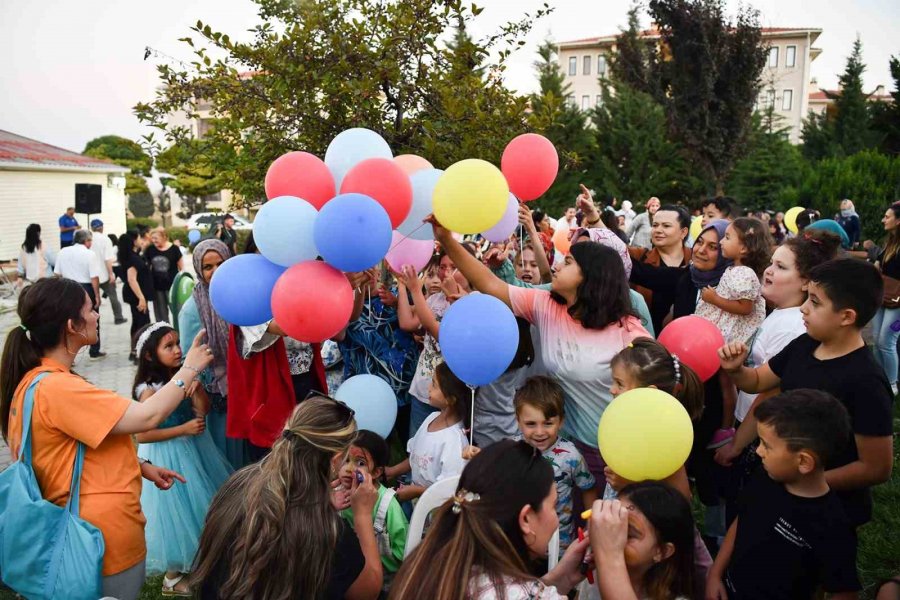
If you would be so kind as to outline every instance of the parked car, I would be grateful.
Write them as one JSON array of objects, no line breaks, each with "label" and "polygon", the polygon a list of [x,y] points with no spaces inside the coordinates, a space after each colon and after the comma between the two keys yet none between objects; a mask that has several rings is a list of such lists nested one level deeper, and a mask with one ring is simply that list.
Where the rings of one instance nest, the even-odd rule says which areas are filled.
[{"label": "parked car", "polygon": [[[214,229],[216,224],[223,221],[224,213],[219,213],[206,212],[202,213],[196,213],[189,218],[186,225],[186,229],[192,229],[209,230]],[[243,230],[252,230],[252,223],[241,216],[231,214],[236,219],[233,227],[235,231]]]}]

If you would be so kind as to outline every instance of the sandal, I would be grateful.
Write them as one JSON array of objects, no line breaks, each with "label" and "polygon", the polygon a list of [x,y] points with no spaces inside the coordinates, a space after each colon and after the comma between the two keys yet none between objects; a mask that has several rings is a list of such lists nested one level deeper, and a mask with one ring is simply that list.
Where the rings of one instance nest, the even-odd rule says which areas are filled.
[{"label": "sandal", "polygon": [[194,595],[189,588],[182,590],[175,589],[177,585],[184,580],[186,574],[180,574],[176,577],[171,579],[166,576],[163,579],[161,595],[168,597],[191,597]]}]

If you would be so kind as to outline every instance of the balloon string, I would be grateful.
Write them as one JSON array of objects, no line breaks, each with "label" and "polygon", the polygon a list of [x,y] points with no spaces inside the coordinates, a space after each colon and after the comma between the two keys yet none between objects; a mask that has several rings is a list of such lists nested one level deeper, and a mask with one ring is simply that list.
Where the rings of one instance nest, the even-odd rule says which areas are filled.
[{"label": "balloon string", "polygon": [[524,239],[523,241],[524,233],[524,228],[520,223],[519,228],[519,242],[520,248],[519,255],[521,263],[520,262],[522,271],[524,271]]},{"label": "balloon string", "polygon": [[401,239],[389,249],[389,251],[395,248],[404,241],[408,239],[414,233],[429,223],[424,222],[411,231],[407,235],[403,235]]},{"label": "balloon string", "polygon": [[471,410],[470,421],[469,442],[469,446],[474,445],[473,442],[475,422],[475,387],[471,386],[468,386],[471,392]]}]

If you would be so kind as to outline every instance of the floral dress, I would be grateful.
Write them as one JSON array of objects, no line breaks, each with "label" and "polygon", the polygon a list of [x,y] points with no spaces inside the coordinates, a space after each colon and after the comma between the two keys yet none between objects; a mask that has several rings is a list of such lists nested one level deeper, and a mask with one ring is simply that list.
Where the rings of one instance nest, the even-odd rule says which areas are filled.
[{"label": "floral dress", "polygon": [[695,314],[713,322],[719,329],[727,342],[739,341],[747,343],[765,320],[765,301],[761,294],[761,284],[759,278],[753,270],[745,266],[732,266],[727,268],[715,290],[718,295],[727,300],[752,300],[754,309],[747,315],[740,315],[731,313],[706,302],[701,297],[698,301]]}]

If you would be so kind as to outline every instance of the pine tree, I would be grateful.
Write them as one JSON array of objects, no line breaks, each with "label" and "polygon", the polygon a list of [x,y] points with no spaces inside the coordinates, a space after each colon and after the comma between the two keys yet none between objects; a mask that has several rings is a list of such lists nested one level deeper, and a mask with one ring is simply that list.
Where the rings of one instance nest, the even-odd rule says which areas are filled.
[{"label": "pine tree", "polygon": [[632,89],[649,94],[654,97],[659,97],[660,89],[656,75],[657,64],[656,41],[643,39],[638,17],[640,5],[635,3],[628,12],[628,26],[616,37],[616,45],[617,51],[609,57],[611,77],[626,84]]},{"label": "pine tree", "polygon": [[900,60],[896,57],[891,57],[889,65],[893,81],[892,102],[870,102],[871,128],[880,135],[879,149],[885,153],[895,155],[900,154]]},{"label": "pine tree", "polygon": [[839,79],[841,88],[839,92],[830,96],[835,100],[836,117],[834,123],[834,141],[841,149],[844,155],[848,156],[867,148],[873,146],[873,136],[870,128],[867,104],[868,95],[863,92],[862,81],[862,75],[866,68],[862,60],[862,47],[861,40],[857,37],[843,73]]}]

